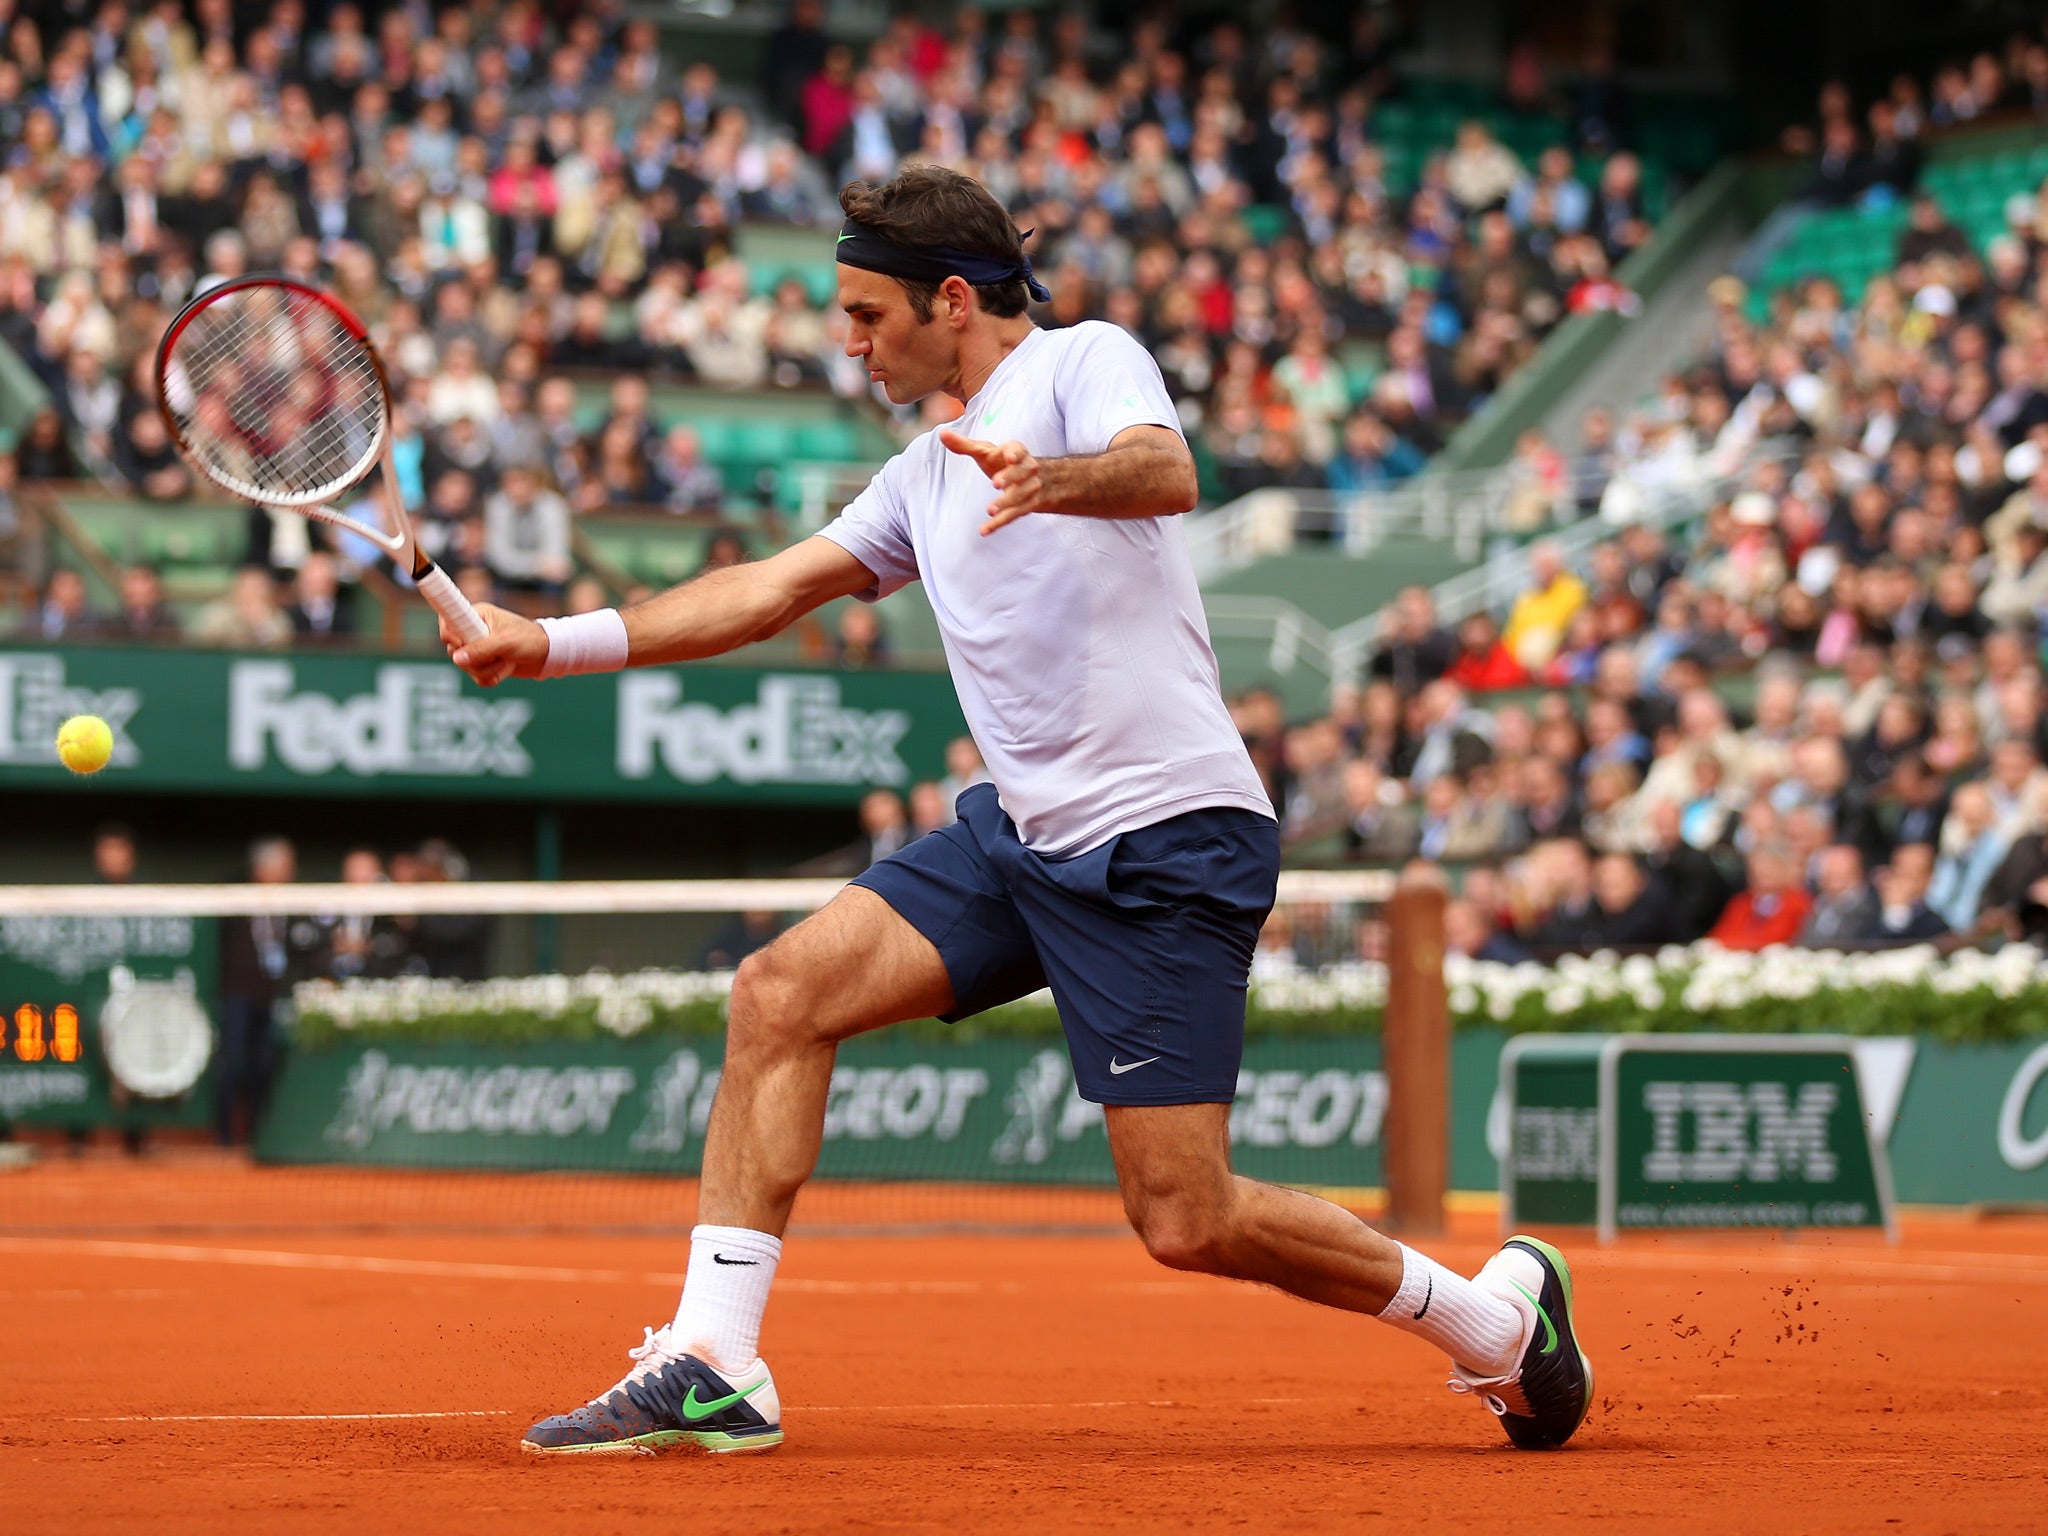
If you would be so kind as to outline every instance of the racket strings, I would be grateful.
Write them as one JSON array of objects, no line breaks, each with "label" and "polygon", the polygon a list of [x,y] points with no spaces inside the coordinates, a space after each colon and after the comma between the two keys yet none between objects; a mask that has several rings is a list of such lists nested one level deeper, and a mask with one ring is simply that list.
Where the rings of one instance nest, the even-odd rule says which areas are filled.
[{"label": "racket strings", "polygon": [[340,494],[368,472],[380,447],[385,424],[384,386],[368,347],[319,299],[284,286],[254,286],[229,291],[200,310],[180,334],[165,361],[163,393],[187,449],[215,479],[256,500],[310,502]]}]

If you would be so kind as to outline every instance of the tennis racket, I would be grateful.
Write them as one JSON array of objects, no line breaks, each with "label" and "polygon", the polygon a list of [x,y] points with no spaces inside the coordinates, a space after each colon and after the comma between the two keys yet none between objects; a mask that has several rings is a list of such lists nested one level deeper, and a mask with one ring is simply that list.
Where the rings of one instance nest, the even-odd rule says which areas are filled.
[{"label": "tennis racket", "polygon": [[[409,571],[422,596],[463,641],[486,635],[488,627],[448,576],[420,549],[405,512],[392,465],[392,409],[388,377],[362,322],[331,295],[290,278],[262,273],[220,283],[188,303],[172,320],[157,351],[158,404],[172,439],[193,467],[224,491],[266,507],[290,510],[365,537]],[[362,482],[381,464],[385,527],[375,527],[331,505]]]}]

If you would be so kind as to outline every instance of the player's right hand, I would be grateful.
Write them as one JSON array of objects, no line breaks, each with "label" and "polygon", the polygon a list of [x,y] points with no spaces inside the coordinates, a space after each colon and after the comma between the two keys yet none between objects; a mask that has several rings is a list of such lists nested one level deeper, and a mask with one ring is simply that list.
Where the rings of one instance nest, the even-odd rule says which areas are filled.
[{"label": "player's right hand", "polygon": [[510,677],[539,678],[548,655],[549,643],[546,632],[534,621],[487,603],[479,603],[475,610],[488,626],[488,634],[465,643],[451,631],[445,620],[440,623],[440,637],[453,662],[477,683],[488,688]]}]

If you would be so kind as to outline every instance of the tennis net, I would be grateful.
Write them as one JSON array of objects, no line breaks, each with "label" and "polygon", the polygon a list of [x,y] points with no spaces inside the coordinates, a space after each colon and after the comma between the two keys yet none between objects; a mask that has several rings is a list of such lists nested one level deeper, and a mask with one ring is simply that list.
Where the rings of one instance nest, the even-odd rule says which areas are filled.
[{"label": "tennis net", "polygon": [[[680,1230],[690,1225],[734,965],[839,892],[838,880],[0,887],[0,1162],[0,1226],[17,1230],[503,1229]],[[808,1229],[1115,1226],[1121,1218],[1100,1109],[1078,1097],[1052,998],[1042,993],[953,1025],[916,1020],[843,1043],[833,1075],[817,1177],[798,1202],[795,1224]],[[1377,1027],[1386,996],[1390,873],[1288,872],[1257,960],[1231,1140],[1242,1171],[1376,1206],[1389,1095]]]}]

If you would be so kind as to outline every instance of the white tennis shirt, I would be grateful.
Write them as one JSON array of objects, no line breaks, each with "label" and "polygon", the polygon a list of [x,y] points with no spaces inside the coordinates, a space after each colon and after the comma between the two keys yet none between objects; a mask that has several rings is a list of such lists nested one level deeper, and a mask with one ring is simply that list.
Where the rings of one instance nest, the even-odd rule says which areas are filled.
[{"label": "white tennis shirt", "polygon": [[[1242,807],[1271,817],[1272,807],[1225,705],[1193,569],[1176,516],[1122,520],[1037,513],[980,536],[995,489],[973,460],[945,449],[935,432],[925,432],[888,463],[823,533],[877,574],[877,586],[857,595],[870,602],[922,578],[942,635],[960,704],[1004,806],[1026,846],[1046,857],[1079,854],[1124,832],[1202,807]],[[966,437],[1021,442],[1039,458],[1102,453],[1119,433],[1138,424],[1180,429],[1155,361],[1134,338],[1107,322],[1087,322],[1061,331],[1034,330],[1000,364],[952,427]]]}]

